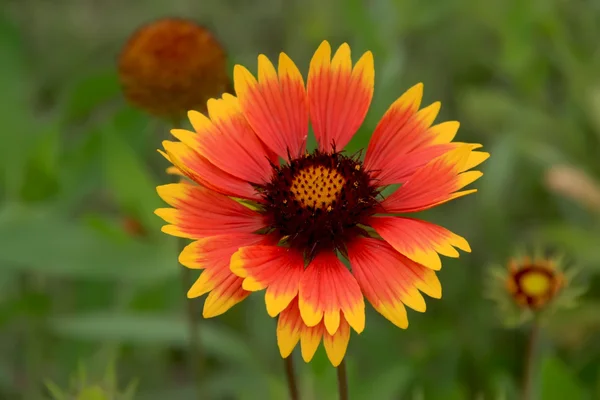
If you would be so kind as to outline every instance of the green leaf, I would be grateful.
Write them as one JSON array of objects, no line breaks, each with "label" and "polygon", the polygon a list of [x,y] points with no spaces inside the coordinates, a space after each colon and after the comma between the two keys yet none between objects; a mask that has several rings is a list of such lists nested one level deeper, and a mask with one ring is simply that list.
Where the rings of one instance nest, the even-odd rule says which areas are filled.
[{"label": "green leaf", "polygon": [[111,68],[94,72],[88,75],[77,78],[68,92],[64,112],[67,121],[86,117],[98,107],[110,100],[119,98],[121,92],[117,74],[115,70]]},{"label": "green leaf", "polygon": [[[189,328],[186,320],[170,316],[158,315],[115,313],[106,313],[98,312],[71,316],[57,317],[50,320],[50,327],[55,333],[66,338],[93,341],[111,341],[141,345],[186,346],[189,338]],[[198,327],[201,344],[205,353],[227,360],[237,365],[241,364],[256,367],[255,357],[251,349],[242,338],[227,328],[208,321],[200,321]]]},{"label": "green leaf", "polygon": [[57,385],[53,382],[48,380],[45,383],[46,387],[50,393],[51,397],[52,396],[53,400],[67,400],[68,398],[66,393],[64,393],[62,389]]},{"label": "green leaf", "polygon": [[364,383],[361,387],[360,395],[356,398],[369,399],[390,399],[399,398],[401,394],[406,392],[409,384],[413,376],[411,369],[407,364],[399,364],[389,368],[387,368],[374,376],[373,378]]},{"label": "green leaf", "polygon": [[578,400],[587,398],[583,389],[568,367],[559,359],[550,355],[543,360],[541,368],[541,388],[540,399],[549,400],[560,400],[569,399]]},{"label": "green leaf", "polygon": [[600,302],[596,301],[594,302],[590,301],[580,305],[575,309],[556,312],[548,322],[548,332],[557,343],[578,347],[585,342],[585,338],[589,337],[600,330],[600,314],[598,311],[600,308]]},{"label": "green leaf", "polygon": [[2,144],[0,148],[0,184],[4,184],[8,196],[15,200],[22,185],[24,167],[30,147],[30,141],[28,136],[38,128],[34,118],[30,112],[29,95],[31,94],[32,78],[26,64],[23,49],[24,47],[18,29],[5,18],[5,12],[0,18],[0,47],[2,51],[2,74],[0,74],[0,86],[2,90],[2,98],[7,99],[0,108],[0,118],[3,127]]},{"label": "green leaf", "polygon": [[44,200],[54,195],[58,192],[59,188],[58,174],[61,139],[60,132],[60,127],[50,125],[36,135],[31,141],[33,143],[31,151],[28,158],[29,161],[25,168],[25,182],[21,190],[21,198],[25,201],[39,201]]},{"label": "green leaf", "polygon": [[132,239],[127,242],[117,242],[88,227],[53,214],[51,210],[7,207],[0,211],[0,240],[2,247],[0,254],[0,261],[3,265],[4,271],[30,271],[44,274],[107,279],[132,280],[139,283],[160,280],[178,273],[176,241],[165,238],[164,245],[157,246],[150,243],[137,241]]},{"label": "green leaf", "polygon": [[109,400],[109,397],[101,387],[97,385],[83,388],[77,397],[77,400]]},{"label": "green leaf", "polygon": [[148,227],[151,232],[159,232],[161,224],[160,219],[154,215],[154,210],[163,204],[156,192],[156,183],[153,179],[141,156],[119,136],[118,130],[108,128],[103,131],[103,165],[106,182],[116,200],[125,212],[140,220],[143,226]]},{"label": "green leaf", "polygon": [[550,224],[543,226],[538,230],[538,234],[541,239],[553,244],[559,245],[567,250],[572,254],[576,256],[579,261],[600,271],[600,252],[597,251],[597,246],[600,241],[600,233],[592,231],[569,224],[558,223],[560,224]]}]

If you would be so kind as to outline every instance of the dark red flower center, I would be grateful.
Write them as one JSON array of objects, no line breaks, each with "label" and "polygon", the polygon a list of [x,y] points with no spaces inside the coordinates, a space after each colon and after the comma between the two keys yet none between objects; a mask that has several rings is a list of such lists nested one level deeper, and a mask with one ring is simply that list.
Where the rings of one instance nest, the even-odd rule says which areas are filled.
[{"label": "dark red flower center", "polygon": [[364,218],[374,213],[379,191],[372,185],[370,177],[356,157],[348,157],[338,152],[328,153],[317,151],[280,166],[275,166],[271,181],[263,187],[259,188],[265,201],[265,211],[270,227],[280,235],[291,246],[301,249],[309,259],[319,250],[328,249],[344,250],[344,245],[351,237],[364,232],[359,226]]},{"label": "dark red flower center", "polygon": [[512,273],[510,278],[512,282],[509,286],[512,293],[519,304],[533,308],[538,308],[546,304],[553,296],[559,285],[559,280],[554,271],[543,266],[533,265],[527,265]]}]

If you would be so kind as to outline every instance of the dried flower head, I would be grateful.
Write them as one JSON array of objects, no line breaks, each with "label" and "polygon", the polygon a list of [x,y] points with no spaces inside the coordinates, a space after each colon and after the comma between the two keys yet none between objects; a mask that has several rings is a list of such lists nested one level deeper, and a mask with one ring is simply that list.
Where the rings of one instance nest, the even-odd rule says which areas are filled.
[{"label": "dried flower head", "polygon": [[189,20],[173,18],[168,18],[156,21],[142,27],[132,35],[122,50],[119,59],[119,76],[125,96],[132,104],[154,115],[172,118],[182,117],[189,110],[205,111],[206,103],[209,98],[217,97],[232,88],[227,72],[227,57],[223,48],[208,30]]}]

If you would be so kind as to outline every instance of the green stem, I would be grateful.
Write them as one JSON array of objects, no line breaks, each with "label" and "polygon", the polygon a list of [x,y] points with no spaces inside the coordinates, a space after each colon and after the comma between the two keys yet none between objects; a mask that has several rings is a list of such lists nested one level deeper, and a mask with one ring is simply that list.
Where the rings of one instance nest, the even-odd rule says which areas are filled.
[{"label": "green stem", "polygon": [[530,330],[524,361],[523,379],[522,388],[522,400],[530,400],[532,395],[532,383],[534,375],[537,345],[538,345],[540,330],[539,323],[536,318],[532,324]]},{"label": "green stem", "polygon": [[299,393],[295,375],[294,365],[293,360],[293,356],[291,355],[284,359],[286,376],[289,390],[290,398],[292,400],[299,400]]},{"label": "green stem", "polygon": [[337,378],[338,386],[339,400],[349,400],[348,389],[347,375],[345,359],[343,359],[341,363],[337,368]]},{"label": "green stem", "polygon": [[[203,399],[202,392],[201,378],[203,366],[203,359],[202,348],[200,344],[200,336],[198,318],[197,301],[194,299],[186,299],[186,313],[188,326],[189,342],[189,354],[188,361],[190,370],[193,375],[194,380],[197,384],[198,396],[199,399]],[[180,266],[181,276],[184,291],[187,291],[192,283],[191,270]],[[186,243],[181,243],[183,247]]]}]

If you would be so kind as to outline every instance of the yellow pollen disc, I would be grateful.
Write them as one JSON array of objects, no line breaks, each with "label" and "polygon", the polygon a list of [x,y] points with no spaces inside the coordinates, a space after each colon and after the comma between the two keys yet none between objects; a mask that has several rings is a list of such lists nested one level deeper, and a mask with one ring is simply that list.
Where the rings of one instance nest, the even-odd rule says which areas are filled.
[{"label": "yellow pollen disc", "polygon": [[527,273],[521,277],[520,281],[520,285],[523,292],[527,295],[531,297],[539,296],[544,294],[548,292],[551,288],[552,284],[550,277],[544,274],[534,271]]},{"label": "yellow pollen disc", "polygon": [[298,200],[303,207],[320,208],[331,211],[331,206],[341,192],[346,182],[345,178],[336,170],[322,166],[309,166],[299,171],[293,179],[290,187],[290,191],[296,200]]}]

